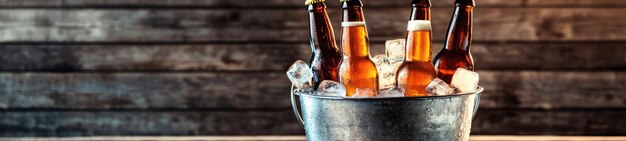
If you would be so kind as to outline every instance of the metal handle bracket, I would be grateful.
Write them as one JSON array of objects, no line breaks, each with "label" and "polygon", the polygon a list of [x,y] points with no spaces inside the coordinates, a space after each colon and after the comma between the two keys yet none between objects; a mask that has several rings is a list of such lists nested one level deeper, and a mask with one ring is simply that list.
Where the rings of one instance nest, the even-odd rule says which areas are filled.
[{"label": "metal handle bracket", "polygon": [[297,107],[300,107],[298,103],[297,103],[295,98],[296,94],[294,92],[294,88],[295,88],[292,84],[291,89],[291,93],[290,95],[291,99],[291,103],[294,114],[296,118],[299,122],[300,124],[304,126],[304,122],[300,111],[302,111]]}]

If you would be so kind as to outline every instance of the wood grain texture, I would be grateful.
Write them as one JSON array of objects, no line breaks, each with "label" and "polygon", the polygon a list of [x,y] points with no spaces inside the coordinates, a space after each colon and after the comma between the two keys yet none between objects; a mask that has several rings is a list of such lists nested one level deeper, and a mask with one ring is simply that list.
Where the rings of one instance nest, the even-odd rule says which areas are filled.
[{"label": "wood grain texture", "polygon": [[[306,136],[281,135],[279,136],[107,136],[85,137],[6,137],[0,138],[0,141],[34,141],[32,140],[41,141],[74,141],[78,140],[85,141],[103,141],[101,140],[116,141],[170,141],[174,140],[179,141],[306,141]],[[622,141],[626,140],[626,137],[620,136],[544,136],[518,136],[510,135],[506,136],[502,135],[472,135],[469,141]]]},{"label": "wood grain texture", "polygon": [[[289,109],[289,82],[283,73],[210,73],[205,73],[55,73],[0,73],[0,106],[4,109],[140,109],[148,110],[153,109]],[[486,88],[481,101],[481,108],[496,109],[508,108],[557,109],[622,108],[626,107],[626,95],[622,92],[626,91],[626,73],[622,72],[546,72],[524,71],[518,72],[480,71],[481,76],[481,86]]]},{"label": "wood grain texture", "polygon": [[244,136],[240,135],[234,136],[227,136],[221,135],[223,136],[102,136],[80,137],[0,137],[0,141],[78,141],[76,140],[85,141],[306,141],[306,137],[303,135],[270,135]]},{"label": "wood grain texture", "polygon": [[574,70],[578,71],[591,70],[622,70],[626,69],[626,57],[619,52],[626,52],[626,46],[622,43],[585,42],[563,43],[537,43],[531,42],[529,43],[474,43],[472,47],[472,54],[478,70],[569,70]]},{"label": "wood grain texture", "polygon": [[8,73],[0,74],[0,107],[7,109],[16,108],[31,109],[35,108],[52,109],[148,109],[192,109],[196,108],[211,109],[288,109],[290,104],[288,99],[289,95],[290,83],[284,73],[203,73],[170,73],[166,74],[152,73],[71,73],[67,74],[27,73]]},{"label": "wood grain texture", "polygon": [[[594,7],[602,8],[603,7],[622,7],[626,6],[626,2],[625,1],[617,0],[591,0],[593,1],[585,0],[566,0],[556,1],[536,0],[527,0],[519,2],[521,5],[525,5],[530,7],[553,6],[569,6],[574,7],[578,6],[583,7],[587,6]],[[495,2],[499,0],[492,0],[490,1],[495,3]],[[515,3],[517,2],[513,2],[511,3]],[[501,2],[503,1],[498,1]]]},{"label": "wood grain texture", "polygon": [[626,73],[620,72],[564,72],[560,71],[552,72],[536,72],[532,71],[510,72],[483,72],[479,71],[481,80],[480,84],[485,88],[485,92],[481,97],[481,108],[527,108],[550,109],[557,109],[561,108],[574,109],[578,108],[582,109],[589,108],[622,108],[626,107],[626,95],[624,95],[626,83]]},{"label": "wood grain texture", "polygon": [[[247,0],[58,0],[52,1],[30,0],[0,0],[1,7],[11,8],[16,7],[59,8],[85,7],[110,8],[151,8],[156,7],[160,8],[167,7],[194,7],[217,8],[223,7],[236,8],[256,8],[279,7],[304,7],[304,0],[265,0],[261,1]],[[509,0],[505,1],[499,0],[482,0],[477,2],[478,7],[493,7],[514,6],[518,7],[533,6],[551,6],[555,7],[564,6],[585,7],[598,6],[607,7],[626,6],[626,2],[618,0],[563,0],[557,1],[535,0]],[[376,1],[363,1],[367,7],[407,7],[411,1],[399,0],[394,0]],[[453,6],[453,0],[433,0],[431,2],[433,7],[449,7]],[[341,4],[337,1],[328,1],[325,3],[331,7],[337,7]]]},{"label": "wood grain texture", "polygon": [[9,71],[285,71],[294,61],[299,59],[306,60],[310,57],[310,48],[304,44],[269,44],[217,45],[209,44],[207,45],[0,45],[0,70]]},{"label": "wood grain texture", "polygon": [[622,110],[579,110],[563,111],[555,110],[551,111],[499,110],[489,110],[479,109],[472,126],[472,134],[491,135],[508,135],[512,134],[521,135],[527,135],[531,134],[536,135],[612,135],[616,136],[625,134],[626,126],[625,120],[618,120],[626,118],[626,111]]},{"label": "wood grain texture", "polygon": [[622,141],[626,140],[626,137],[620,136],[571,136],[573,135],[563,136],[546,135],[536,136],[527,136],[505,135],[474,135],[470,137],[470,141]]},{"label": "wood grain texture", "polygon": [[[84,137],[1,137],[0,141],[74,141],[78,140],[83,141],[102,141],[104,140],[111,141],[174,141],[172,140],[181,141],[305,141],[307,137],[290,135],[270,136],[265,135],[263,136],[106,136]],[[620,136],[548,136],[544,135],[540,136],[535,136],[493,135],[472,135],[469,141],[622,141],[626,140],[626,137]]]},{"label": "wood grain texture", "polygon": [[[0,42],[7,42],[185,42],[291,42],[306,43],[308,38],[308,24],[305,11],[297,9],[243,9],[239,10],[219,9],[186,10],[174,9],[151,10],[143,9],[127,10],[87,9],[62,10],[56,9],[6,9],[0,11]],[[626,9],[562,8],[484,8],[475,10],[475,26],[473,38],[477,41],[621,41],[626,40],[626,29],[620,28],[626,24],[626,20],[616,19],[614,17],[626,16]],[[368,26],[371,39],[375,42],[381,42],[388,39],[403,38],[406,31],[406,19],[410,11],[406,8],[383,8],[365,10],[368,20]],[[433,22],[434,40],[442,41],[451,15],[451,8],[433,8]],[[339,33],[340,10],[330,10],[337,34]],[[396,13],[391,15],[387,13]]]},{"label": "wood grain texture", "polygon": [[[84,136],[125,135],[238,135],[246,134],[251,135],[273,135],[302,134],[303,130],[293,117],[291,111],[287,111],[223,112],[204,111],[188,112],[173,112],[161,111],[157,112],[141,111],[132,111],[128,112],[122,111],[84,112],[55,112],[51,111],[45,112],[0,112],[0,128],[2,136]],[[478,135],[492,134],[547,135],[624,135],[624,120],[614,120],[626,118],[626,111],[604,110],[582,111],[562,111],[556,110],[552,111],[496,110],[490,110],[480,109],[473,122],[471,134]]]},{"label": "wood grain texture", "polygon": [[105,135],[214,135],[280,135],[303,134],[303,129],[300,124],[296,122],[292,112],[288,110],[282,111],[207,111],[185,112],[166,112],[162,111],[156,112],[144,111],[80,112],[0,112],[0,136],[82,136]]},{"label": "wood grain texture", "polygon": [[[245,44],[215,45],[211,44],[201,45],[186,45],[181,45],[0,45],[0,70],[5,71],[122,71],[158,71],[162,72],[189,71],[284,71],[296,60],[308,60],[311,54],[310,47],[306,44]],[[473,55],[477,69],[482,70],[614,70],[626,70],[626,56],[616,52],[626,52],[626,47],[621,43],[473,43]],[[382,53],[384,49],[384,44],[372,44],[372,52]],[[435,44],[434,55],[442,48],[443,44]]]}]

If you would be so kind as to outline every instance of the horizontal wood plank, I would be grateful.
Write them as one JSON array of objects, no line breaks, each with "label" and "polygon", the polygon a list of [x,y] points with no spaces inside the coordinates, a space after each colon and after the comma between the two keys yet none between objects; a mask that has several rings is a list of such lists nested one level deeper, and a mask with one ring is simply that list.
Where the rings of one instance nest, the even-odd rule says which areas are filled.
[{"label": "horizontal wood plank", "polygon": [[[284,71],[297,59],[308,61],[311,55],[310,47],[306,44],[252,44],[218,45],[208,44],[206,45],[0,45],[0,71],[141,71],[275,71]],[[474,43],[472,52],[478,70],[614,70],[626,70],[626,57],[622,54],[626,49],[622,43]],[[384,52],[384,45],[377,43],[372,45],[372,54]],[[443,44],[434,44],[434,55],[442,48]]]},{"label": "horizontal wood plank", "polygon": [[[54,73],[0,73],[0,107],[6,110],[35,109],[286,109],[290,109],[289,90],[290,85],[284,73],[208,73]],[[479,71],[481,75],[481,86],[485,87],[481,102],[481,108],[490,109],[524,108],[529,109],[585,109],[604,108],[623,109],[626,105],[626,87],[626,73],[622,72],[546,72],[524,71],[519,72]]]},{"label": "horizontal wood plank", "polygon": [[[47,8],[69,8],[73,7],[110,8],[120,7],[125,8],[152,8],[175,7],[200,7],[217,8],[221,7],[242,8],[256,8],[279,7],[304,7],[304,0],[268,0],[260,1],[238,0],[129,0],[125,1],[119,0],[60,0],[52,1],[30,0],[0,0],[1,7],[7,8],[22,7]],[[499,0],[481,0],[476,2],[479,7],[517,6],[515,7],[536,6],[551,6],[555,7],[564,6],[587,7],[598,6],[605,7],[626,6],[626,2],[618,0],[563,0],[557,1],[535,0],[509,0],[505,1]],[[399,0],[387,0],[385,1],[364,1],[363,3],[368,7],[407,7],[411,1]],[[452,6],[453,0],[431,0],[433,7],[448,7]],[[328,7],[337,7],[340,3],[337,1],[327,1]]]},{"label": "horizontal wood plank", "polygon": [[624,108],[626,105],[625,85],[626,87],[626,73],[620,72],[563,72],[559,71],[551,72],[535,72],[531,71],[513,72],[479,72],[481,81],[480,85],[484,86],[485,91],[481,98],[481,108],[526,108],[549,109],[555,109],[564,108],[568,109],[585,108]]},{"label": "horizontal wood plank", "polygon": [[290,108],[289,95],[290,83],[284,73],[175,73],[169,74],[147,73],[77,73],[73,74],[5,73],[0,75],[0,108],[19,108],[30,109],[34,108],[65,109],[144,109],[148,108],[165,109],[192,109],[196,108],[207,109],[286,109]]},{"label": "horizontal wood plank", "polygon": [[[206,111],[184,112],[173,112],[161,111],[157,112],[143,111],[133,111],[129,112],[121,111],[86,112],[79,111],[58,112],[50,111],[40,112],[36,111],[26,112],[0,112],[0,135],[5,136],[91,136],[120,135],[242,135],[286,135],[303,134],[303,129],[295,120],[290,110],[273,112],[261,111],[248,112],[244,111],[225,112]],[[512,134],[527,135],[626,135],[620,131],[624,131],[624,120],[614,120],[626,118],[626,111],[604,110],[582,111],[555,111],[493,110],[482,110],[478,111],[472,126],[472,135]]]},{"label": "horizontal wood plank", "polygon": [[626,140],[626,137],[622,136],[571,136],[573,135],[563,136],[546,135],[534,136],[512,135],[474,135],[470,137],[470,141],[622,141]]},{"label": "horizontal wood plank", "polygon": [[295,119],[292,112],[288,110],[282,111],[207,111],[185,112],[169,112],[131,111],[101,112],[0,112],[0,136],[82,136],[105,135],[283,135],[304,134],[303,129]]},{"label": "horizontal wood plank", "polygon": [[624,130],[626,130],[626,122],[622,119],[626,118],[626,111],[622,110],[582,110],[560,111],[556,110],[552,111],[540,111],[508,110],[483,110],[479,109],[472,126],[472,134],[491,135],[611,135],[616,136],[621,135],[625,135]]},{"label": "horizontal wood plank", "polygon": [[310,46],[303,44],[271,44],[267,45],[249,44],[243,45],[0,45],[0,70],[9,71],[222,71],[226,70],[243,71],[282,71],[287,69],[294,61],[299,59],[306,60],[311,56]]},{"label": "horizontal wood plank", "polygon": [[[40,141],[74,141],[78,140],[85,141],[100,141],[104,140],[111,141],[143,141],[147,140],[154,141],[170,141],[174,140],[179,141],[305,141],[306,137],[302,135],[292,135],[270,136],[264,135],[266,136],[106,136],[84,137],[4,137],[0,138],[0,141],[34,141],[32,140]],[[626,137],[620,136],[545,136],[547,135],[539,136],[518,136],[510,135],[506,136],[500,135],[472,135],[469,141],[622,141],[626,140]]]},{"label": "horizontal wood plank", "polygon": [[76,140],[85,141],[148,141],[306,141],[306,137],[303,135],[262,135],[256,136],[242,135],[232,136],[217,135],[213,136],[102,136],[80,137],[0,137],[0,141],[78,141]]},{"label": "horizontal wood plank", "polygon": [[[517,1],[508,1],[506,2],[513,3],[518,3],[529,7],[538,6],[559,6],[568,7],[566,6],[575,7],[579,6],[582,7],[588,6],[593,7],[619,7],[626,6],[626,2],[625,1],[617,0],[591,0],[593,1],[585,0],[563,0],[557,1],[535,0],[526,0],[521,2]],[[491,1],[487,3],[500,3],[505,1],[493,0],[489,0]]]},{"label": "horizontal wood plank", "polygon": [[626,69],[626,56],[618,52],[626,52],[626,46],[622,43],[615,43],[575,42],[573,43],[474,43],[472,47],[472,53],[476,67],[479,70],[569,70],[583,71],[586,70],[622,70]]},{"label": "horizontal wood plank", "polygon": [[[170,42],[291,42],[307,43],[308,39],[308,21],[304,10],[296,9],[243,9],[239,10],[217,9],[188,10],[176,9],[149,10],[143,9],[130,10],[82,9],[67,10],[53,9],[5,9],[0,11],[0,42],[9,42],[155,42],[159,43]],[[476,41],[621,41],[626,40],[626,29],[620,27],[626,24],[626,20],[616,19],[614,17],[626,16],[626,9],[562,8],[484,8],[475,10],[475,27],[473,36]],[[409,9],[402,8],[365,9],[369,30],[372,41],[381,42],[388,39],[404,37]],[[451,8],[433,8],[433,23],[434,39],[439,41],[443,40],[451,14]],[[337,35],[339,35],[340,10],[329,10]],[[391,16],[387,13],[396,13]]]},{"label": "horizontal wood plank", "polygon": [[[306,137],[302,135],[298,136],[290,135],[292,136],[283,135],[281,136],[107,136],[85,137],[8,137],[0,138],[0,141],[31,141],[35,140],[50,141],[74,141],[78,140],[85,141],[99,141],[103,140],[114,141],[143,141],[147,140],[154,141],[170,141],[174,140],[179,141],[305,141]],[[518,136],[510,135],[506,136],[500,135],[472,135],[469,141],[622,141],[626,140],[626,137],[620,136],[544,136]]]}]

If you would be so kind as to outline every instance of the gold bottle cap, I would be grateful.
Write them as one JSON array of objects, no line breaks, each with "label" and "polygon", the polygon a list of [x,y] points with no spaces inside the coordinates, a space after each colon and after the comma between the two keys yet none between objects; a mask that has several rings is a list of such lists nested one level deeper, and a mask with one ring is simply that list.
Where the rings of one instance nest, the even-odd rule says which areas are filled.
[{"label": "gold bottle cap", "polygon": [[305,5],[312,5],[312,4],[325,2],[325,0],[306,0]]}]

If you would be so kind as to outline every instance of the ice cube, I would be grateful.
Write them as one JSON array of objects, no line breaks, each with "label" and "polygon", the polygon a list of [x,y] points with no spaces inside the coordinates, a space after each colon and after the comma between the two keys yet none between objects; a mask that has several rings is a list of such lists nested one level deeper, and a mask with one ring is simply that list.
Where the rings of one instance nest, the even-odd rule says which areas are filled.
[{"label": "ice cube", "polygon": [[398,69],[400,68],[403,62],[404,61],[399,61],[395,62],[388,62],[390,63],[384,71],[386,75],[382,75],[387,82],[385,86],[386,87],[379,87],[383,89],[395,87],[396,83],[396,78]]},{"label": "ice cube", "polygon": [[390,61],[392,62],[396,62],[400,61],[400,62],[404,60],[405,50],[405,46],[406,40],[404,39],[397,39],[393,40],[387,40],[385,44],[386,54]]},{"label": "ice cube", "polygon": [[294,64],[293,63],[286,73],[289,79],[292,83],[292,84],[298,88],[308,88],[312,87],[312,83],[313,73],[308,64],[301,60],[297,60]]},{"label": "ice cube", "polygon": [[446,82],[438,78],[434,78],[426,88],[426,90],[430,95],[434,96],[438,96],[449,95],[454,93],[454,88],[450,87]]},{"label": "ice cube", "polygon": [[364,88],[357,88],[355,93],[352,97],[358,98],[375,97],[376,95],[376,91],[372,89]]},{"label": "ice cube", "polygon": [[389,88],[391,89],[387,89],[381,90],[379,95],[376,96],[378,97],[404,97],[403,93],[398,89],[396,88]]},{"label": "ice cube", "polygon": [[479,76],[478,73],[462,68],[460,68],[455,71],[455,73],[452,78],[451,85],[452,87],[457,88],[459,94],[460,93],[468,93],[475,92],[477,89],[479,80]]},{"label": "ice cube", "polygon": [[377,55],[371,58],[372,60],[376,65],[386,63],[387,61],[387,56],[384,54],[380,54],[378,55]]},{"label": "ice cube", "polygon": [[384,89],[393,87],[395,84],[395,74],[397,70],[389,61],[386,55],[377,55],[376,56],[372,58],[376,66],[378,72],[379,78],[379,88]]},{"label": "ice cube", "polygon": [[396,83],[396,70],[398,70],[393,67],[394,66],[389,65],[383,66],[382,70],[379,73],[379,88],[384,89],[395,87]]},{"label": "ice cube", "polygon": [[329,80],[325,80],[320,83],[320,84],[317,91],[319,95],[332,96],[342,97],[346,96],[346,89],[344,85],[338,82],[333,81]]}]

